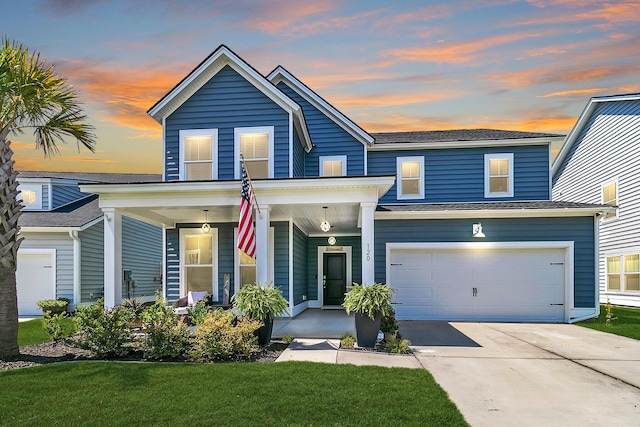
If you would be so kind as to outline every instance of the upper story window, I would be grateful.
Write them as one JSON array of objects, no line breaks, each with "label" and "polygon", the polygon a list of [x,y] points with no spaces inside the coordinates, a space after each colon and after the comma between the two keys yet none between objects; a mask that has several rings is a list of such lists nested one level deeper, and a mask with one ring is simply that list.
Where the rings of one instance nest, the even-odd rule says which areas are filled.
[{"label": "upper story window", "polygon": [[347,158],[346,154],[341,156],[319,156],[319,168],[320,176],[326,177],[337,176],[346,176],[347,164]]},{"label": "upper story window", "polygon": [[424,156],[417,156],[415,157],[397,157],[397,200],[408,199],[424,199]]},{"label": "upper story window", "polygon": [[497,154],[485,154],[484,159],[484,189],[485,197],[514,197],[513,153],[499,153]]},{"label": "upper story window", "polygon": [[[614,206],[618,206],[618,188],[617,181],[612,181],[602,185],[601,190],[601,199],[603,204]],[[617,208],[616,210],[609,212],[605,214],[604,218],[616,218],[618,214]]]},{"label": "upper story window", "polygon": [[180,149],[182,161],[180,163],[180,176],[182,180],[213,180],[218,179],[217,172],[217,156],[218,134],[217,129],[201,129],[197,130],[180,130]]},{"label": "upper story window", "polygon": [[258,179],[273,178],[274,172],[273,152],[274,148],[274,126],[258,127],[236,128],[234,132],[235,140],[235,154],[236,158],[235,175],[236,179],[240,179],[240,154],[244,158],[247,171],[251,179]]},{"label": "upper story window", "polygon": [[42,185],[19,185],[20,192],[18,198],[21,200],[25,210],[42,210]]}]

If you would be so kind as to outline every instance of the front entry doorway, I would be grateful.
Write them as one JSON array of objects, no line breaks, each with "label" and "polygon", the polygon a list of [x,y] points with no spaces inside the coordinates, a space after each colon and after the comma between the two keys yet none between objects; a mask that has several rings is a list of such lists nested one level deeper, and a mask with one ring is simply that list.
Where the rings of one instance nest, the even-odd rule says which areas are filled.
[{"label": "front entry doorway", "polygon": [[324,305],[341,305],[344,300],[344,295],[346,291],[347,275],[346,261],[347,257],[346,253],[330,253],[323,253],[323,283]]}]

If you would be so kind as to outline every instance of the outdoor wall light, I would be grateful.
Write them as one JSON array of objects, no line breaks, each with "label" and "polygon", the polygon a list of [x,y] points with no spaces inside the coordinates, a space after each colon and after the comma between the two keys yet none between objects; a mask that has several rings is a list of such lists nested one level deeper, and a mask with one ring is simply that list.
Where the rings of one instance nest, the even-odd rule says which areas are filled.
[{"label": "outdoor wall light", "polygon": [[205,221],[201,228],[202,232],[205,233],[209,233],[211,228],[209,224],[208,223],[208,210],[206,209],[204,210],[205,214]]},{"label": "outdoor wall light", "polygon": [[324,211],[324,220],[321,222],[320,227],[323,232],[327,232],[330,230],[331,226],[329,222],[328,222],[326,218],[326,214],[327,206],[323,207]]},{"label": "outdoor wall light", "polygon": [[472,233],[472,237],[475,238],[482,238],[486,237],[483,231],[481,223],[475,223],[474,225],[473,223]]},{"label": "outdoor wall light", "polygon": [[328,239],[328,243],[333,246],[336,242],[336,238],[334,236],[330,236]]}]

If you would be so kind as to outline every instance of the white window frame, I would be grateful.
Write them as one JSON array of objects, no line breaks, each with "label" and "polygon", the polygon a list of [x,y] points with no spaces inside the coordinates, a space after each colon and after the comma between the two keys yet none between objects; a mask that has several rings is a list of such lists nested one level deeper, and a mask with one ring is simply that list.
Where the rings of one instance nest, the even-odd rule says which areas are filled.
[{"label": "white window frame", "polygon": [[342,169],[341,176],[347,176],[347,155],[338,155],[336,156],[319,156],[319,176],[321,177],[325,176],[324,173],[324,162],[335,162],[339,161],[342,162]]},{"label": "white window frame", "polygon": [[268,178],[274,178],[274,126],[264,126],[262,127],[242,127],[234,128],[234,175],[235,179],[240,179],[240,136],[244,134],[257,134],[266,133],[268,136]]},{"label": "white window frame", "polygon": [[[514,197],[514,153],[493,153],[484,155],[484,198],[491,198]],[[508,177],[508,192],[490,192],[490,160],[507,160],[509,164]]]},{"label": "white window frame", "polygon": [[[397,186],[397,200],[401,200],[424,199],[425,195],[425,179],[424,160],[424,156],[412,156],[408,157],[397,157],[397,164],[396,162],[397,172],[396,180]],[[419,178],[419,194],[403,194],[402,181],[402,164],[405,162],[418,162],[420,174]]]},{"label": "white window frame", "polygon": [[[42,196],[43,194],[42,189],[42,185],[38,184],[20,184],[18,188],[20,192],[24,191],[31,191],[35,192],[36,196],[36,204],[24,204],[23,210],[42,210]],[[17,198],[22,202],[22,197],[21,192]]]},{"label": "white window frame", "polygon": [[[615,184],[615,205],[619,207],[619,183],[617,178],[602,183],[600,187],[600,200],[602,204],[606,204],[604,198],[604,188],[609,185]],[[604,215],[602,220],[608,220],[617,219],[619,216],[619,208],[616,208],[613,214],[609,215]]]},{"label": "white window frame", "polygon": [[[267,272],[267,276],[269,281],[274,281],[274,253],[275,231],[275,227],[269,227],[269,250]],[[240,288],[240,277],[239,250],[236,245],[234,248],[234,281],[233,293],[235,294]],[[234,226],[234,242],[237,242],[238,228]]]},{"label": "white window frame", "polygon": [[[606,288],[607,292],[622,292],[624,288],[623,285],[624,267],[624,263],[623,265],[624,260],[622,255],[605,255],[605,268]],[[618,258],[619,266],[619,271],[616,273],[609,273],[609,266],[608,259],[610,258]],[[609,276],[612,274],[616,274],[619,278],[619,283],[620,289],[610,289],[609,284]]]},{"label": "white window frame", "polygon": [[191,129],[187,130],[179,130],[179,148],[180,152],[179,171],[180,180],[186,181],[185,152],[185,138],[197,136],[208,136],[212,137],[212,145],[211,150],[212,156],[211,163],[212,161],[211,180],[218,180],[218,129]]},{"label": "white window frame", "polygon": [[[180,296],[182,297],[187,294],[185,277],[186,279],[186,267],[192,264],[186,264],[186,258],[185,241],[186,237],[191,236],[204,235],[200,228],[187,228],[185,229],[180,229]],[[218,286],[218,228],[211,228],[209,232],[212,237],[212,263],[211,265],[213,282],[211,287],[212,301],[218,301],[218,295],[219,291]],[[199,265],[203,267],[208,266],[208,265]]]}]

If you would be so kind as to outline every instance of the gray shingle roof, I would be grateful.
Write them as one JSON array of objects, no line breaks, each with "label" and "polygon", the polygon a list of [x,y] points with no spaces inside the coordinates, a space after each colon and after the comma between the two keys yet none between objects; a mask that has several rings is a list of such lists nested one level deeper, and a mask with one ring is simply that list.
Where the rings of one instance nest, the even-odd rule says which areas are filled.
[{"label": "gray shingle roof", "polygon": [[582,203],[559,201],[532,201],[530,202],[484,202],[462,203],[424,204],[384,205],[378,206],[376,210],[382,212],[425,212],[475,210],[515,210],[556,209],[560,210],[564,209],[597,208],[611,208],[610,205]]},{"label": "gray shingle roof", "polygon": [[59,172],[37,171],[19,171],[18,180],[21,178],[55,178],[73,180],[96,183],[129,183],[152,182],[159,182],[163,177],[159,174],[136,174],[114,173],[95,173],[73,172]]},{"label": "gray shingle roof", "polygon": [[529,132],[487,129],[457,129],[455,130],[421,131],[411,132],[394,132],[374,133],[370,134],[375,138],[375,144],[402,143],[417,143],[440,142],[467,141],[497,140],[510,139],[536,138],[557,137],[563,137],[563,135],[547,133]]},{"label": "gray shingle roof", "polygon": [[72,203],[50,211],[23,211],[19,219],[18,223],[20,227],[80,227],[104,215],[98,205],[98,195],[91,195]]}]

